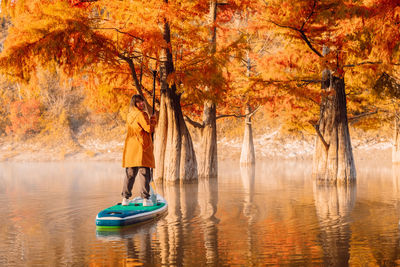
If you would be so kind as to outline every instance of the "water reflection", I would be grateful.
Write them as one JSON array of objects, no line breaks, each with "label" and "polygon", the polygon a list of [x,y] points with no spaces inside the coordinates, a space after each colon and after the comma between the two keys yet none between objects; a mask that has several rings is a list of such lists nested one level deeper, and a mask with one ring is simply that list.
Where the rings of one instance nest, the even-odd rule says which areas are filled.
[{"label": "water reflection", "polygon": [[348,266],[350,257],[349,251],[351,235],[351,213],[355,203],[356,195],[356,186],[354,185],[345,186],[314,183],[314,196],[317,215],[320,223],[321,235],[321,239],[324,255],[324,261],[327,266]]},{"label": "water reflection", "polygon": [[[126,247],[127,255],[124,263],[146,264],[156,264],[177,266],[194,265],[204,261],[204,264],[211,266],[218,266],[218,241],[217,226],[218,220],[215,215],[217,210],[218,190],[218,179],[202,179],[197,183],[185,185],[171,185],[159,188],[159,194],[162,194],[168,203],[168,213],[162,218],[156,221],[156,225],[149,223],[139,227],[134,226],[123,228],[119,231],[108,232],[106,231],[97,232],[98,238],[104,241],[112,242],[122,239]],[[199,246],[204,248],[204,252],[199,251]],[[197,236],[202,232],[202,237]],[[152,259],[153,263],[147,260]]]},{"label": "water reflection", "polygon": [[218,197],[218,180],[215,178],[208,179],[201,179],[198,184],[199,197],[200,217],[202,220],[201,226],[203,233],[204,243],[206,262],[207,265],[218,266],[218,233],[217,224],[220,220],[215,217],[217,211]]},{"label": "water reflection", "polygon": [[398,196],[400,196],[400,164],[393,164],[392,169],[393,184],[394,194]]},{"label": "water reflection", "polygon": [[240,168],[241,178],[243,186],[244,194],[244,204],[243,211],[244,215],[248,218],[249,225],[250,224],[254,223],[254,219],[255,213],[253,201],[254,195],[255,172],[255,165],[241,165]]},{"label": "water reflection", "polygon": [[178,266],[182,266],[185,262],[189,261],[190,255],[190,250],[185,248],[189,248],[193,233],[192,225],[190,223],[196,214],[197,198],[198,193],[197,184],[190,184],[182,186],[178,185],[172,186],[168,186],[164,188],[164,195],[169,205],[167,217],[157,227],[157,232],[159,233],[161,250],[161,264],[170,264]]},{"label": "water reflection", "polygon": [[157,220],[115,232],[95,232],[95,216],[100,210],[120,201],[120,193],[124,173],[119,164],[105,163],[88,164],[84,163],[0,164],[0,210],[3,219],[0,225],[0,266],[59,266],[130,266],[267,266],[399,266],[400,169],[396,166],[366,164],[357,170],[358,180],[356,187],[317,186],[310,178],[310,163],[274,162],[247,167],[230,162],[220,164],[221,172],[218,179],[202,179],[196,184],[159,187],[157,192],[164,196],[169,204],[169,212]]},{"label": "water reflection", "polygon": [[[359,198],[360,207],[354,215],[357,218],[354,223],[355,234],[364,245],[368,247],[370,251],[368,261],[379,266],[400,266],[400,236],[399,232],[400,202],[400,192],[399,188],[400,180],[400,165],[394,165],[392,166],[381,166],[381,172],[376,172],[369,173],[364,177],[369,180],[370,186],[368,189],[368,198],[366,194]],[[352,250],[361,254],[360,250],[366,254],[362,246],[359,245]],[[392,180],[385,174],[389,173],[392,172]]]},{"label": "water reflection", "polygon": [[256,222],[257,210],[256,206],[253,200],[254,200],[255,170],[255,164],[251,165],[241,165],[240,168],[241,178],[243,186],[244,195],[243,208],[243,213],[247,221],[247,225],[246,229],[247,235],[247,248],[242,249],[244,254],[245,252],[248,259],[250,263],[254,262],[252,260],[254,256],[257,257],[254,252],[256,247],[257,232],[254,226]]},{"label": "water reflection", "polygon": [[373,162],[363,166],[359,172],[359,182],[357,194],[357,202],[352,213],[352,238],[350,250],[351,259],[350,260],[351,265],[360,266],[399,266],[399,216],[400,212],[398,203],[399,199],[398,184],[398,168],[392,165]]}]

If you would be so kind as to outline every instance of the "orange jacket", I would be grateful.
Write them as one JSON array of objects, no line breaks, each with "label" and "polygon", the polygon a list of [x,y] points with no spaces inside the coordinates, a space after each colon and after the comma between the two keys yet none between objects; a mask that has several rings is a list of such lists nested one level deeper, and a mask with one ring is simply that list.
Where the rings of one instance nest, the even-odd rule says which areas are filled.
[{"label": "orange jacket", "polygon": [[140,111],[137,107],[132,107],[129,112],[127,116],[127,135],[125,141],[123,155],[123,161],[122,165],[124,168],[129,167],[148,167],[153,168],[155,167],[155,163],[153,151],[153,144],[151,134],[154,130],[154,127],[150,125],[150,121],[147,113]]}]

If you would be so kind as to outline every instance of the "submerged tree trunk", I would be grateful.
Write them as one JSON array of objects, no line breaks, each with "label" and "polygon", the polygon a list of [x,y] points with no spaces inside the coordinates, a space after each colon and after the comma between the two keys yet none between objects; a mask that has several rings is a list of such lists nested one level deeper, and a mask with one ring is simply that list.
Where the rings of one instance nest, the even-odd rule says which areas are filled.
[{"label": "submerged tree trunk", "polygon": [[167,183],[185,183],[198,179],[197,168],[197,163],[190,134],[183,118],[180,103],[180,96],[176,92],[176,88],[175,84],[169,85],[167,79],[169,74],[173,73],[174,69],[171,49],[170,44],[170,28],[168,22],[164,20],[163,31],[163,36],[167,45],[162,49],[160,57],[160,75],[161,89],[160,112],[159,121],[155,136],[156,140],[155,142],[156,150],[155,148],[156,169],[154,175],[154,180],[158,182],[164,181]]},{"label": "submerged tree trunk", "polygon": [[[202,126],[199,130],[201,143],[198,154],[198,169],[200,178],[216,178],[218,175],[217,134],[216,127],[216,104],[211,100],[209,100],[204,103],[203,118],[203,122]],[[213,0],[210,3],[210,15],[209,22],[212,26],[210,32],[210,54],[214,55],[216,51],[216,30],[215,23],[217,15],[217,2]],[[213,90],[213,88],[208,88],[208,90]]]},{"label": "submerged tree trunk", "polygon": [[324,83],[323,87],[325,94],[322,100],[320,114],[320,119],[319,124],[315,126],[318,135],[316,141],[316,145],[313,166],[313,176],[316,180],[333,184],[349,184],[356,181],[356,173],[353,156],[349,131],[348,126],[345,87],[344,79],[333,76],[329,73],[328,78]]},{"label": "submerged tree trunk", "polygon": [[251,109],[249,104],[246,105],[246,110],[245,127],[243,140],[240,159],[240,164],[244,164],[249,165],[255,164],[255,155],[252,130],[251,118],[253,114],[251,113]]},{"label": "submerged tree trunk", "polygon": [[208,101],[204,104],[203,119],[203,127],[199,129],[200,133],[201,146],[200,146],[198,154],[199,162],[199,178],[216,178],[218,174],[217,148],[217,142],[216,119],[216,105],[212,101]]},{"label": "submerged tree trunk", "polygon": [[393,139],[394,143],[392,150],[392,162],[395,163],[400,163],[400,145],[399,141],[400,135],[399,130],[399,118],[397,112],[395,115],[394,135]]}]

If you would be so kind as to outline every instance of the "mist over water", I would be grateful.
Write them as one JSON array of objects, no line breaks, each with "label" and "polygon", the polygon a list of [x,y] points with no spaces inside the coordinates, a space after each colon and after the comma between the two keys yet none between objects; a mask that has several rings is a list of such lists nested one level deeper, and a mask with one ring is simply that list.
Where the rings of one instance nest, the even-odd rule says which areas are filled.
[{"label": "mist over water", "polygon": [[239,162],[225,161],[219,163],[219,179],[202,180],[195,184],[162,187],[158,185],[156,189],[169,203],[168,214],[155,221],[114,232],[96,232],[95,218],[98,211],[121,201],[120,194],[124,172],[119,163],[101,162],[0,163],[0,212],[2,216],[0,227],[0,266],[30,266],[34,265],[51,266],[62,265],[75,266],[90,265],[111,266],[126,265],[181,266],[246,266],[289,265],[306,266],[325,265],[329,266],[398,265],[400,256],[399,240],[400,167],[389,162],[357,161],[358,184],[349,187],[329,186],[318,186],[311,179],[311,161],[270,161],[257,164],[255,168],[241,168]]}]

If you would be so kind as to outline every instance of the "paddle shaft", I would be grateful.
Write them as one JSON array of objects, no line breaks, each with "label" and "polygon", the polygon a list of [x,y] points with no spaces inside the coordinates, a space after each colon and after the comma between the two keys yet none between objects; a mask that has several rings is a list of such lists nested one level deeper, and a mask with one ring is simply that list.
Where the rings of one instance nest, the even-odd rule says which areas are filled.
[{"label": "paddle shaft", "polygon": [[[156,77],[157,71],[155,70],[152,71],[153,75],[153,82],[152,99],[152,115],[156,114],[155,113],[155,97],[156,81]],[[154,189],[156,195],[157,191],[154,181],[153,177],[154,169],[152,171],[151,180],[152,186]],[[152,132],[152,141],[154,141],[154,135]]]},{"label": "paddle shaft", "polygon": [[155,111],[155,95],[156,81],[156,77],[157,71],[155,70],[153,70],[153,84],[152,99],[152,115],[154,115]]}]

